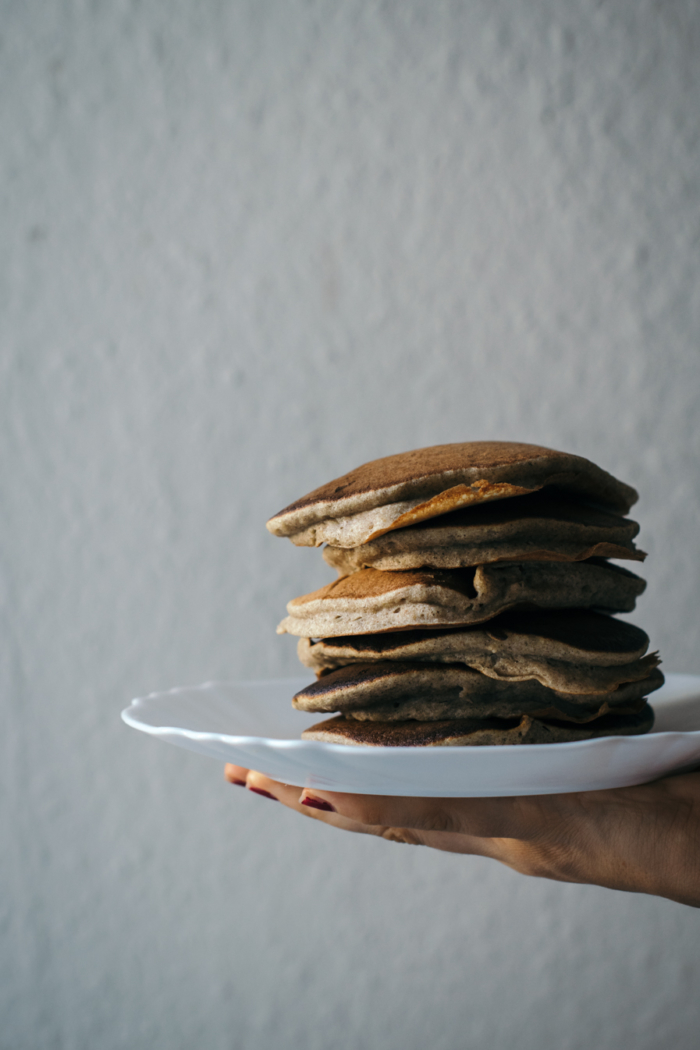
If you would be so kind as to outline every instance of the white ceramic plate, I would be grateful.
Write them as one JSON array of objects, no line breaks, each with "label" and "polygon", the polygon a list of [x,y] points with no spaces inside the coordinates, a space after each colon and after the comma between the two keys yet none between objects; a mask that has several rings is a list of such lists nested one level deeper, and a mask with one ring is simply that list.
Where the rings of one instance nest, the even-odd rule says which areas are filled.
[{"label": "white ceramic plate", "polygon": [[651,697],[657,720],[653,732],[637,737],[607,737],[579,742],[539,745],[467,747],[360,747],[299,740],[303,729],[324,717],[295,711],[289,706],[292,695],[308,684],[308,677],[234,683],[213,683],[176,689],[135,700],[121,715],[126,724],[169,742],[220,760],[255,769],[283,782],[305,787],[357,793],[435,797],[481,797],[560,793],[628,786],[653,780],[667,773],[700,765],[700,676],[669,674],[665,686]]}]

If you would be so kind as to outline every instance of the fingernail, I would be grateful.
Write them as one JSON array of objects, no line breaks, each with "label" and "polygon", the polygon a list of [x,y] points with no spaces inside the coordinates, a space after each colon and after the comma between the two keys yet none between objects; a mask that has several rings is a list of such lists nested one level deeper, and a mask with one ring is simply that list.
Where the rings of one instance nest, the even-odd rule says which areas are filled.
[{"label": "fingernail", "polygon": [[276,801],[275,796],[263,789],[258,788],[254,787],[249,787],[248,790],[265,797]]},{"label": "fingernail", "polygon": [[233,778],[234,779],[229,779],[229,783],[240,786],[246,786],[246,782],[245,780]]},{"label": "fingernail", "polygon": [[336,812],[335,808],[328,802],[326,800],[318,799],[312,796],[307,796],[301,799],[301,804],[312,808],[329,812]]}]

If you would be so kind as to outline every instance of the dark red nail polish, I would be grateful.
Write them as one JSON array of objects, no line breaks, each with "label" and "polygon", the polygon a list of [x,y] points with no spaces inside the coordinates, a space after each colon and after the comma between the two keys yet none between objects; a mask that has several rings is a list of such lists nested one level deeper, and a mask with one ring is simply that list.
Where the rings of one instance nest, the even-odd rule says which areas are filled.
[{"label": "dark red nail polish", "polygon": [[245,780],[233,778],[229,780],[229,783],[236,785],[242,786],[246,787],[246,782]]},{"label": "dark red nail polish", "polygon": [[327,801],[308,796],[301,800],[301,804],[313,808],[329,812],[336,812],[335,808]]},{"label": "dark red nail polish", "polygon": [[258,788],[254,787],[250,787],[249,790],[255,793],[265,797],[276,801],[275,796],[263,789]]}]

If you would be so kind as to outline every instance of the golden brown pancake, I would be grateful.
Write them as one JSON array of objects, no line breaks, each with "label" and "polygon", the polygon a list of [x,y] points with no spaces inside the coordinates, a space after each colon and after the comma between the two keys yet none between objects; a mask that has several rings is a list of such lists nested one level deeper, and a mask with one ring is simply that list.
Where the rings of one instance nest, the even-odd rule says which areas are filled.
[{"label": "golden brown pancake", "polygon": [[287,607],[288,615],[277,628],[278,633],[323,638],[417,628],[432,628],[485,622],[511,607],[524,606],[548,608],[597,608],[609,611],[632,611],[637,597],[645,588],[645,582],[627,570],[602,562],[555,563],[534,561],[522,563],[507,562],[461,570],[414,570],[403,572],[386,572],[368,568],[339,579],[316,591],[292,600]]},{"label": "golden brown pancake", "polygon": [[510,681],[536,680],[546,687],[568,693],[604,692],[614,690],[620,683],[643,679],[658,662],[657,653],[644,657],[648,646],[648,636],[635,626],[589,610],[524,610],[504,613],[482,625],[470,627],[395,632],[321,639],[300,638],[297,649],[300,661],[320,675],[349,665],[371,661],[425,662],[430,664],[461,663],[495,679]]},{"label": "golden brown pancake", "polygon": [[546,487],[554,487],[625,515],[637,498],[636,491],[584,458],[528,444],[509,442],[469,442],[429,447],[371,461],[295,501],[268,521],[267,527],[274,535],[287,536],[297,545],[318,546],[325,542],[337,547],[355,547],[388,532],[477,503],[525,495]]},{"label": "golden brown pancake", "polygon": [[393,571],[416,568],[459,568],[507,560],[582,561],[595,557],[644,560],[644,552],[637,550],[632,540],[640,529],[636,522],[547,490],[529,495],[475,505],[407,527],[390,531],[376,539],[352,548],[327,546],[323,552],[323,558],[343,576],[367,567]]},{"label": "golden brown pancake", "polygon": [[338,744],[381,747],[394,746],[487,746],[570,742],[604,736],[636,735],[648,732],[653,727],[654,715],[650,706],[646,703],[638,713],[626,714],[607,714],[582,726],[553,720],[534,719],[524,714],[518,719],[472,719],[439,721],[363,722],[339,716],[314,725],[302,733],[302,739]]},{"label": "golden brown pancake", "polygon": [[344,716],[367,720],[389,721],[412,719],[423,721],[471,717],[513,718],[525,712],[535,717],[551,717],[568,721],[586,722],[611,710],[636,710],[644,698],[661,686],[664,680],[660,671],[652,666],[642,680],[621,683],[616,689],[605,693],[569,694],[547,688],[536,680],[516,681],[495,680],[460,664],[389,663],[372,662],[342,668],[323,677],[296,694],[292,702],[297,709],[312,712],[341,712]]}]

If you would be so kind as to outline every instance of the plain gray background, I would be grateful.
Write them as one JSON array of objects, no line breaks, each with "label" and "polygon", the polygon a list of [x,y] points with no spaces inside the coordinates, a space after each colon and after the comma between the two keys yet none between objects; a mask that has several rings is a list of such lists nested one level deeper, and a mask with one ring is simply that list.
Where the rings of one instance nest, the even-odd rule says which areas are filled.
[{"label": "plain gray background", "polygon": [[331,579],[319,554],[270,537],[264,521],[295,497],[370,458],[433,443],[482,438],[530,440],[585,455],[639,488],[647,592],[632,619],[648,630],[669,671],[700,672],[698,613],[699,420],[700,8],[686,0],[341,0],[6,0],[0,6],[2,337],[1,349],[2,887],[0,1046],[4,1050],[373,1050],[695,1048],[700,1024],[697,911],[662,900],[526,879],[490,862],[344,836],[224,784],[219,766],[126,729],[118,714],[132,696],[205,679],[298,674],[293,640],[274,635],[286,601]]}]

